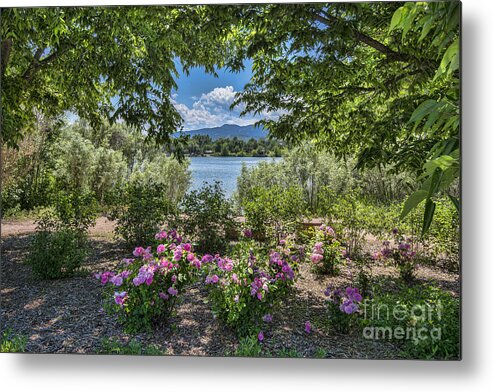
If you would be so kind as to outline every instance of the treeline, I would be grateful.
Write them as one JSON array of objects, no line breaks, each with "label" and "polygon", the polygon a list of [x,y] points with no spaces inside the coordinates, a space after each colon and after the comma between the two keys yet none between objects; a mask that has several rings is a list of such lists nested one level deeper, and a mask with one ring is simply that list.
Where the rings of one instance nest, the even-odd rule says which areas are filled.
[{"label": "treeline", "polygon": [[187,160],[181,163],[171,157],[161,148],[145,140],[145,135],[131,127],[121,123],[106,125],[97,129],[82,121],[71,124],[39,117],[35,128],[20,144],[18,149],[2,147],[2,216],[12,215],[42,207],[52,206],[67,195],[89,195],[101,208],[118,204],[124,188],[132,184],[148,182],[166,185],[166,193],[175,203],[183,196],[189,185],[191,178]]},{"label": "treeline", "polygon": [[251,138],[248,140],[239,139],[238,137],[226,138],[221,138],[214,140],[208,135],[195,135],[190,138],[184,151],[188,156],[204,156],[208,155],[215,156],[244,156],[263,157],[267,156],[276,157],[280,157],[286,149],[286,145],[278,140],[272,139],[258,139]]}]

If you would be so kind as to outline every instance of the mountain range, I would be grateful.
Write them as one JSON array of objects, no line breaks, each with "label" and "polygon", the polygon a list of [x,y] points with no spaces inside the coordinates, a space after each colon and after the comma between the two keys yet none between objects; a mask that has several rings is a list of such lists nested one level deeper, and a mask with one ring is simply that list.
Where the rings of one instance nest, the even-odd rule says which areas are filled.
[{"label": "mountain range", "polygon": [[204,128],[195,130],[179,132],[173,134],[174,138],[180,136],[180,134],[189,135],[192,137],[196,135],[206,135],[210,136],[212,140],[216,140],[220,138],[231,138],[236,137],[243,140],[266,138],[268,134],[267,130],[266,130],[261,126],[256,127],[252,124],[253,125],[242,126],[234,124],[225,124],[219,127],[209,128]]}]

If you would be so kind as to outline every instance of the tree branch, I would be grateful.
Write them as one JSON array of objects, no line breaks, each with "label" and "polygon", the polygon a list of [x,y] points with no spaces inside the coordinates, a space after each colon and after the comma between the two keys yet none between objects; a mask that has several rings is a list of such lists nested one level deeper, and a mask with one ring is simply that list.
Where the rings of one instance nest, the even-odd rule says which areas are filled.
[{"label": "tree branch", "polygon": [[10,56],[12,45],[12,38],[8,38],[2,41],[1,50],[0,57],[1,55],[1,67],[0,65],[1,71],[1,75],[3,78],[4,73],[5,73]]},{"label": "tree branch", "polygon": [[48,56],[43,59],[39,59],[44,51],[44,48],[38,48],[28,68],[24,73],[22,77],[25,81],[30,81],[36,72],[41,68],[49,64],[57,59],[69,50],[73,45],[68,45],[63,48],[58,49],[58,50],[53,52]]},{"label": "tree branch", "polygon": [[[354,35],[357,40],[369,46],[386,55],[390,59],[396,61],[408,62],[411,58],[408,54],[397,52],[393,50],[387,46],[376,40],[368,36],[353,28],[348,26],[350,30]],[[313,14],[314,19],[327,26],[330,26],[334,24],[341,24],[341,21],[337,18],[330,15],[323,16],[316,13]]]}]

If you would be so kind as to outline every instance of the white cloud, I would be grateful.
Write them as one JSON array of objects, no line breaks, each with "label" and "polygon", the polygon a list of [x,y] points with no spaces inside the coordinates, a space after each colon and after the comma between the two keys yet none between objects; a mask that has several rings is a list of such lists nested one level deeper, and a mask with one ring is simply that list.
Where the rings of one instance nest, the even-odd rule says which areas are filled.
[{"label": "white cloud", "polygon": [[275,118],[279,115],[275,113],[266,113],[260,116],[248,115],[240,118],[240,114],[243,109],[241,104],[230,111],[230,107],[234,100],[236,92],[232,86],[225,87],[217,87],[207,93],[202,94],[199,98],[193,97],[194,101],[191,107],[185,104],[174,101],[174,105],[184,120],[184,130],[190,130],[211,127],[218,127],[225,124],[249,125],[263,118]]}]

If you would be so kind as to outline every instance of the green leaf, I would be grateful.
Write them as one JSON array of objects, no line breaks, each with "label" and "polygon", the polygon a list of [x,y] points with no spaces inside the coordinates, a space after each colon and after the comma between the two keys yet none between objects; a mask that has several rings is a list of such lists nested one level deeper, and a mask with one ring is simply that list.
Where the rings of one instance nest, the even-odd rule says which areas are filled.
[{"label": "green leaf", "polygon": [[428,114],[433,111],[438,103],[434,100],[430,99],[423,102],[416,108],[412,114],[410,120],[409,118],[409,123],[415,122],[419,122]]},{"label": "green leaf", "polygon": [[397,9],[393,15],[391,21],[389,31],[390,32],[396,28],[399,24],[401,21],[404,9],[404,7],[401,7]]},{"label": "green leaf", "polygon": [[431,199],[427,199],[425,207],[424,218],[422,229],[422,236],[424,236],[428,230],[430,226],[433,219],[433,217],[436,205]]},{"label": "green leaf", "polygon": [[451,200],[455,207],[458,212],[460,213],[460,203],[459,199],[449,194],[447,194],[450,200]]},{"label": "green leaf", "polygon": [[409,212],[418,206],[426,197],[428,193],[428,191],[423,189],[421,189],[410,195],[408,199],[407,199],[405,203],[400,217],[402,219],[406,217]]}]

